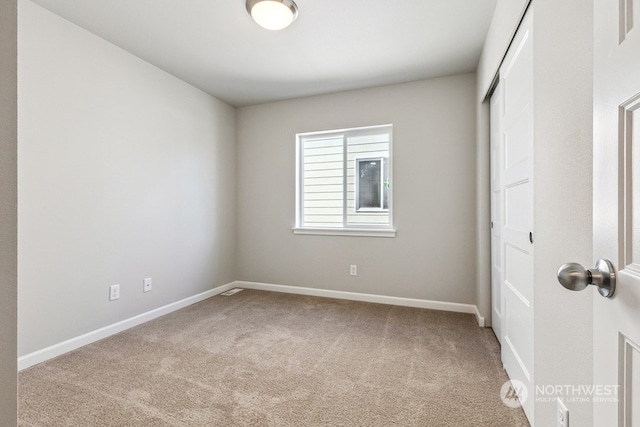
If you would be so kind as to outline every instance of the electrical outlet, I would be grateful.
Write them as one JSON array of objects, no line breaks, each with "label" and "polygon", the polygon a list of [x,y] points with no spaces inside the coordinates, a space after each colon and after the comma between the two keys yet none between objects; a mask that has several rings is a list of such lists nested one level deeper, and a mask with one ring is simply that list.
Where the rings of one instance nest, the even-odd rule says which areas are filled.
[{"label": "electrical outlet", "polygon": [[558,396],[557,401],[557,427],[569,427],[569,412],[567,408],[560,398]]},{"label": "electrical outlet", "polygon": [[350,275],[352,276],[356,276],[357,274],[357,265],[350,265]]},{"label": "electrical outlet", "polygon": [[114,284],[116,285],[111,285],[109,288],[109,300],[111,301],[116,300],[120,298],[120,285],[118,284]]},{"label": "electrical outlet", "polygon": [[145,278],[143,281],[143,292],[148,292],[152,290],[152,278]]}]

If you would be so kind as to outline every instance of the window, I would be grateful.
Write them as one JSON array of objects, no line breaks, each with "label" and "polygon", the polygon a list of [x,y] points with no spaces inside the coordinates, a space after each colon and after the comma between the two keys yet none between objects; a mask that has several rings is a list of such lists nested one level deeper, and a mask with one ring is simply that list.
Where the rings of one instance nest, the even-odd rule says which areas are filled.
[{"label": "window", "polygon": [[296,224],[294,229],[295,233],[326,234],[370,235],[392,236],[395,234],[392,221],[392,125],[332,131],[297,134],[297,147]]}]

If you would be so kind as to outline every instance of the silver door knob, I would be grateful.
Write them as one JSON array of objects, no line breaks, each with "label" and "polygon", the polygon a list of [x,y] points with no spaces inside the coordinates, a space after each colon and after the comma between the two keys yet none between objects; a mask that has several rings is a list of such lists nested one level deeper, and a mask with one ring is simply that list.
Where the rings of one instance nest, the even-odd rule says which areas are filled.
[{"label": "silver door knob", "polygon": [[571,263],[563,264],[559,269],[557,273],[557,277],[562,286],[569,290],[576,291],[584,290],[589,285],[593,285],[597,287],[600,295],[604,297],[612,297],[615,291],[616,275],[613,265],[609,260],[601,259],[596,264],[596,268],[588,270],[578,263]]}]

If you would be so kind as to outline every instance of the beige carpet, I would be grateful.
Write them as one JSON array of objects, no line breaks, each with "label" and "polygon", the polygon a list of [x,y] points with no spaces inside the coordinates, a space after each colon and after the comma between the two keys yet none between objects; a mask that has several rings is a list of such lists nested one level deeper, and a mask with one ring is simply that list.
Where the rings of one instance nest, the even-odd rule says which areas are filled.
[{"label": "beige carpet", "polygon": [[467,426],[528,426],[522,410],[503,406],[498,391],[507,378],[500,364],[498,343],[490,330],[477,327],[473,315],[247,290],[231,296],[217,296],[19,373],[19,425],[24,426]]}]

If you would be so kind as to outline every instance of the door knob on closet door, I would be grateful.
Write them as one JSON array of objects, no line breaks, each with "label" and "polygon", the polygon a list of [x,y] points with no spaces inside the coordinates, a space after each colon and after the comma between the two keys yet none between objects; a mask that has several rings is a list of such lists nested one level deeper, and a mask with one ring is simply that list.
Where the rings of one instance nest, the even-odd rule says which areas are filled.
[{"label": "door knob on closet door", "polygon": [[584,290],[589,285],[593,285],[597,287],[600,295],[604,297],[612,297],[615,291],[616,275],[613,265],[609,260],[601,259],[596,264],[595,269],[586,270],[581,264],[575,263],[562,264],[557,273],[557,277],[562,286],[569,290],[576,291]]}]

